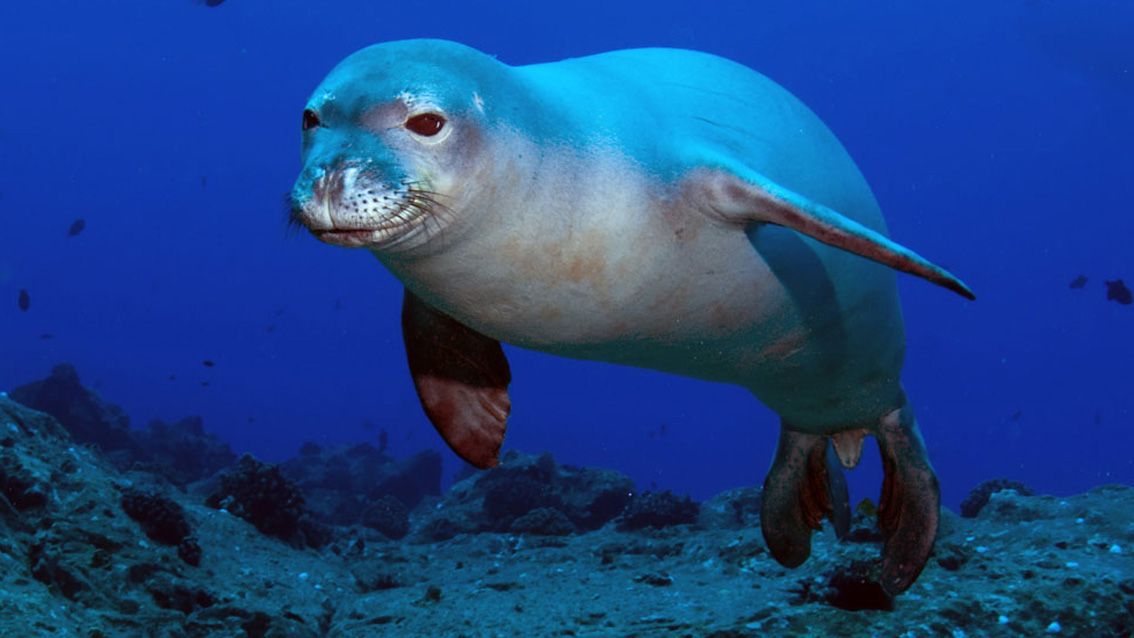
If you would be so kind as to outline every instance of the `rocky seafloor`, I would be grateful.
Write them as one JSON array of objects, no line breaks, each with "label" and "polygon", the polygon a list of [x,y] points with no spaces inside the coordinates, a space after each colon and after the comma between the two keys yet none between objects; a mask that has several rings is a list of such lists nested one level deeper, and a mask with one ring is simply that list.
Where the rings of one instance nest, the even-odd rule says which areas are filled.
[{"label": "rocky seafloor", "polygon": [[699,503],[667,493],[638,493],[629,479],[615,471],[564,466],[548,455],[507,454],[500,468],[469,474],[441,494],[439,457],[433,452],[398,460],[367,444],[328,450],[308,443],[293,460],[275,466],[234,454],[196,419],[132,429],[122,412],[82,386],[74,369],[60,365],[50,377],[0,396],[0,636],[297,636],[712,636],[1134,636],[1134,487],[1110,485],[1071,497],[1032,495],[1023,485],[996,480],[976,488],[959,516],[945,509],[934,556],[909,592],[892,600],[871,582],[879,541],[870,503],[859,506],[850,538],[840,542],[827,530],[817,534],[811,559],[800,569],[786,570],[770,559],[759,532],[759,489],[736,489]]}]

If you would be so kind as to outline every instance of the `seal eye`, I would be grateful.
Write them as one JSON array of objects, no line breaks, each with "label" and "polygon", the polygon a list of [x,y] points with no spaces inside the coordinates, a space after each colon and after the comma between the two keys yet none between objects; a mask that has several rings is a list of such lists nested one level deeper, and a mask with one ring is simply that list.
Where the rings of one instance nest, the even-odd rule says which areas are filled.
[{"label": "seal eye", "polygon": [[432,113],[423,113],[410,117],[405,123],[405,127],[412,132],[422,136],[433,136],[440,132],[444,126],[446,121],[442,116]]},{"label": "seal eye", "polygon": [[305,131],[317,127],[321,125],[321,121],[317,113],[311,109],[306,109],[303,111],[302,126],[302,130]]}]

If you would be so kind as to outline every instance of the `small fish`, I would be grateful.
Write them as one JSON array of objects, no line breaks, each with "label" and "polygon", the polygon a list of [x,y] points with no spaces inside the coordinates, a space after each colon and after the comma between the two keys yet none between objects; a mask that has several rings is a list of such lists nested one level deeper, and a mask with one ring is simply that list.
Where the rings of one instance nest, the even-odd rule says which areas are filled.
[{"label": "small fish", "polygon": [[1112,300],[1122,305],[1130,305],[1134,300],[1134,296],[1121,278],[1113,281],[1104,281],[1107,288],[1107,300]]},{"label": "small fish", "polygon": [[173,381],[176,380],[176,375],[174,374],[170,374],[167,378],[169,381]]},{"label": "small fish", "polygon": [[378,452],[385,452],[388,446],[388,442],[389,436],[387,430],[383,427],[378,434]]},{"label": "small fish", "polygon": [[83,218],[78,218],[73,222],[69,228],[67,235],[69,237],[73,237],[78,235],[85,229],[86,223]]},{"label": "small fish", "polygon": [[54,335],[51,333],[41,333],[38,338],[41,340],[50,340],[54,338]]},{"label": "small fish", "polygon": [[30,295],[26,289],[21,289],[18,296],[18,306],[20,310],[25,312],[29,310],[30,306]]},{"label": "small fish", "polygon": [[1021,420],[1022,414],[1022,410],[1017,410],[1012,413],[1010,418],[1012,422],[1017,422]]},{"label": "small fish", "polygon": [[1084,288],[1088,280],[1088,278],[1084,275],[1080,274],[1071,281],[1068,288],[1075,289],[1080,289]]},{"label": "small fish", "polygon": [[206,367],[211,368],[215,366],[215,362],[214,361],[209,359],[206,359],[202,361],[202,365]]},{"label": "small fish", "polygon": [[266,326],[265,331],[269,333],[272,333],[276,331],[277,327],[278,326],[274,323],[273,323]]},{"label": "small fish", "polygon": [[201,176],[200,177],[200,185],[203,191],[207,186],[207,176],[203,175]]},{"label": "small fish", "polygon": [[210,385],[208,381],[201,381],[200,384],[203,387],[207,387]]},{"label": "small fish", "polygon": [[197,0],[199,4],[203,4],[208,7],[217,7],[223,4],[224,0]]},{"label": "small fish", "polygon": [[1101,425],[1103,421],[1103,416],[1101,412],[1097,412],[1094,416],[1094,424],[1097,425]]}]

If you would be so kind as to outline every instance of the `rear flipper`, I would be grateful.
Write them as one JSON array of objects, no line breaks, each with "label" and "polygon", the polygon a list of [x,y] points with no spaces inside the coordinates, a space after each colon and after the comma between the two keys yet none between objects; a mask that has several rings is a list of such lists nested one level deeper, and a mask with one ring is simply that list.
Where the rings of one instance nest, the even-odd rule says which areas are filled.
[{"label": "rear flipper", "polygon": [[884,540],[881,584],[892,596],[905,591],[916,579],[922,570],[932,550],[938,527],[940,500],[938,481],[931,465],[911,410],[908,404],[885,416],[881,421],[876,435],[883,463],[884,477],[878,517]]},{"label": "rear flipper", "polygon": [[824,516],[831,517],[840,539],[849,531],[850,511],[847,487],[839,462],[825,436],[802,433],[791,430],[785,425],[782,429],[774,461],[763,487],[761,518],[762,533],[773,557],[784,566],[795,567],[803,563],[811,553],[811,531],[820,529],[820,522]]}]

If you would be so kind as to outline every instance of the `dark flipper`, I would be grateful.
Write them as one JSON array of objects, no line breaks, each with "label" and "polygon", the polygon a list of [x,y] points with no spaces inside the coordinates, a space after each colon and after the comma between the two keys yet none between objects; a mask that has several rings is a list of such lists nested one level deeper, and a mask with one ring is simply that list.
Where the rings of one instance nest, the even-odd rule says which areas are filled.
[{"label": "dark flipper", "polygon": [[[827,437],[797,432],[783,426],[774,461],[764,484],[762,499],[761,522],[763,535],[773,557],[784,566],[795,567],[803,563],[810,555],[812,530],[819,530],[822,517],[835,515],[836,530],[844,536],[849,527],[849,506],[846,484],[837,459],[829,450]],[[831,468],[838,473],[832,481]]]},{"label": "dark flipper", "polygon": [[496,466],[510,408],[507,387],[510,381],[510,370],[500,343],[473,330],[431,307],[407,290],[404,299],[402,317],[403,336],[410,370],[422,405],[431,422],[454,452],[477,468]]},{"label": "dark flipper", "polygon": [[938,481],[929,460],[909,404],[883,418],[876,434],[883,462],[884,478],[879,510],[879,525],[885,537],[883,551],[882,586],[894,596],[908,589],[921,572],[932,550],[938,527],[940,501]]}]

